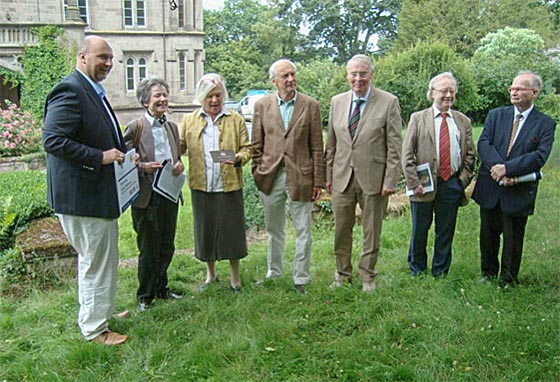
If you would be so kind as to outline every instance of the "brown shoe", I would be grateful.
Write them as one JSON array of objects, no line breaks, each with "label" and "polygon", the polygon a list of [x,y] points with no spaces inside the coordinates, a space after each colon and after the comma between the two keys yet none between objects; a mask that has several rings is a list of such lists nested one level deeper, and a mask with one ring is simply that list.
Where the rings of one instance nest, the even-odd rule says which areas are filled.
[{"label": "brown shoe", "polygon": [[93,342],[102,344],[110,346],[123,344],[128,340],[128,336],[119,334],[118,333],[107,330],[91,340]]}]

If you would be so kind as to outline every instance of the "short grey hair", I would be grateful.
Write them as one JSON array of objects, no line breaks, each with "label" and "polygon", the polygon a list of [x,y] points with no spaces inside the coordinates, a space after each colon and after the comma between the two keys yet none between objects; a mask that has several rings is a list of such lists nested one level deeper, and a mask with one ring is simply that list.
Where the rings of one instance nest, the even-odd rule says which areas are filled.
[{"label": "short grey hair", "polygon": [[372,61],[370,57],[366,55],[362,54],[355,54],[347,63],[346,67],[347,71],[350,65],[350,64],[356,61],[366,64],[369,68],[370,72],[374,72],[374,66]]},{"label": "short grey hair", "polygon": [[270,79],[275,79],[276,75],[276,68],[279,64],[284,63],[286,62],[290,64],[294,70],[295,71],[297,72],[297,68],[295,64],[291,61],[287,59],[279,59],[272,64],[269,69],[269,75]]},{"label": "short grey hair", "polygon": [[443,72],[433,77],[429,82],[429,84],[426,96],[431,103],[434,99],[432,95],[432,90],[434,90],[437,83],[444,79],[451,79],[454,83],[455,90],[457,93],[458,89],[458,82],[452,72]]},{"label": "short grey hair", "polygon": [[529,71],[520,71],[517,75],[516,77],[522,75],[529,75],[531,79],[530,78],[529,86],[540,91],[542,87],[543,83],[542,77],[539,75],[533,72]]},{"label": "short grey hair", "polygon": [[155,77],[146,78],[141,81],[138,85],[136,92],[136,96],[138,101],[142,106],[146,108],[146,104],[148,104],[150,99],[151,95],[152,88],[156,86],[160,86],[164,87],[169,96],[169,84],[163,79]]},{"label": "short grey hair", "polygon": [[217,86],[221,86],[223,91],[223,102],[228,99],[228,94],[225,80],[219,75],[215,73],[208,73],[201,78],[197,84],[195,92],[195,99],[199,105],[202,105],[207,95]]}]

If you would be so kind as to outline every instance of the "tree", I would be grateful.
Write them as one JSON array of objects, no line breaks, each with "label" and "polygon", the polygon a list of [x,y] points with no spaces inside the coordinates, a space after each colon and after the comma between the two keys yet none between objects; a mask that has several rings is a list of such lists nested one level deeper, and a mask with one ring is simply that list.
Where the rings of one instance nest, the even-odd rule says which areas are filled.
[{"label": "tree", "polygon": [[399,14],[398,36],[395,43],[395,48],[400,51],[407,49],[422,41],[443,42],[459,53],[467,57],[471,57],[479,46],[479,42],[486,34],[508,26],[520,28],[530,28],[536,31],[542,36],[547,47],[555,46],[560,40],[558,33],[554,29],[552,21],[547,7],[541,1],[513,0],[468,0],[458,1],[436,0],[404,0],[402,10]]},{"label": "tree", "polygon": [[248,89],[261,89],[269,86],[268,68],[276,59],[287,58],[297,61],[299,53],[298,46],[305,44],[297,29],[279,16],[278,9],[274,7],[267,7],[261,4],[256,0],[226,0],[223,9],[216,11],[204,11],[207,38],[205,42],[206,52],[205,72],[218,72],[227,80],[230,96],[237,98],[244,94]]},{"label": "tree", "polygon": [[421,43],[414,47],[399,53],[393,53],[378,60],[375,65],[375,73],[373,81],[375,85],[384,90],[390,91],[398,97],[401,108],[401,114],[406,123],[412,113],[427,107],[431,105],[426,96],[429,80],[439,73],[447,71],[452,72],[458,81],[458,87],[457,100],[455,106],[458,110],[468,114],[477,109],[478,99],[476,85],[468,61],[457,54],[445,44],[439,43]]},{"label": "tree", "polygon": [[397,14],[400,8],[401,0],[349,0],[345,1],[333,0],[289,0],[278,2],[284,5],[283,11],[301,14],[299,28],[304,28],[308,30],[308,37],[312,45],[318,48],[324,57],[328,57],[339,63],[344,63],[352,56],[357,53],[373,53],[377,47],[371,42],[374,35],[380,39],[393,39],[397,26]]},{"label": "tree", "polygon": [[529,70],[540,74],[544,83],[541,94],[547,100],[547,95],[558,93],[560,86],[560,65],[552,61],[546,56],[543,39],[533,30],[511,28],[507,27],[494,33],[489,34],[481,40],[481,45],[472,58],[473,70],[479,86],[481,109],[484,113],[493,108],[510,104],[509,95],[507,89],[518,72],[524,70]]},{"label": "tree", "polygon": [[21,96],[21,105],[23,109],[31,113],[37,121],[42,121],[44,110],[44,104],[48,94],[54,85],[71,72],[74,65],[71,53],[63,46],[69,46],[64,41],[63,34],[63,30],[52,25],[39,28],[33,29],[33,33],[37,36],[38,44],[30,46],[24,48],[24,52],[22,57],[23,77]]}]

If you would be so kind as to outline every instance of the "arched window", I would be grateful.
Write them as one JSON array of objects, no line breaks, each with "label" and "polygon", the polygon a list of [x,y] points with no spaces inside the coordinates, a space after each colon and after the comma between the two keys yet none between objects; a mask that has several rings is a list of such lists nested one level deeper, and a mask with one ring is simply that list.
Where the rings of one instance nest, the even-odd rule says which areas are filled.
[{"label": "arched window", "polygon": [[134,73],[135,75],[135,62],[134,58],[131,57],[127,59],[126,64],[126,89],[127,91],[131,91],[135,90],[135,82],[136,84]]},{"label": "arched window", "polygon": [[147,60],[143,57],[139,59],[138,68],[138,74],[139,81],[141,81],[147,77]]}]

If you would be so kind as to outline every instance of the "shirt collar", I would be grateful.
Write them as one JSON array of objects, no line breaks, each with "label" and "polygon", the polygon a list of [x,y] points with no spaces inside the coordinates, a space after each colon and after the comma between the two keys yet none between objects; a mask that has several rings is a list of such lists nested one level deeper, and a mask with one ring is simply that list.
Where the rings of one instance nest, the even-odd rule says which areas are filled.
[{"label": "shirt collar", "polygon": [[95,82],[79,69],[77,68],[75,69],[89,82],[96,92],[101,99],[104,97],[106,92],[103,86],[99,83]]},{"label": "shirt collar", "polygon": [[[223,115],[229,116],[231,114],[227,108],[223,105],[222,104],[222,109],[218,115],[216,119],[217,120]],[[209,115],[204,111],[205,110],[201,107],[198,112],[198,115],[205,117]]]},{"label": "shirt collar", "polygon": [[276,94],[276,95],[278,103],[279,106],[283,104],[291,104],[295,103],[295,101],[297,97],[297,89],[294,94],[294,96],[291,100],[287,101],[282,100],[279,95],[277,91]]},{"label": "shirt collar", "polygon": [[514,119],[516,118],[518,114],[521,114],[523,116],[522,120],[526,120],[528,116],[534,107],[534,105],[530,105],[532,106],[523,112],[521,113],[514,105]]},{"label": "shirt collar", "polygon": [[162,126],[164,125],[159,122],[159,119],[157,119],[153,116],[147,111],[146,111],[144,115],[144,116],[149,122],[151,127],[152,126]]},{"label": "shirt collar", "polygon": [[[433,108],[434,116],[435,118],[440,117],[442,112],[434,105],[431,107]],[[450,109],[446,112],[448,115],[447,119],[448,118],[449,118],[453,119],[452,110]]]},{"label": "shirt collar", "polygon": [[371,85],[368,89],[367,93],[362,97],[358,97],[353,91],[352,94],[352,103],[359,99],[363,101],[365,103],[367,100],[370,94],[371,90]]}]

